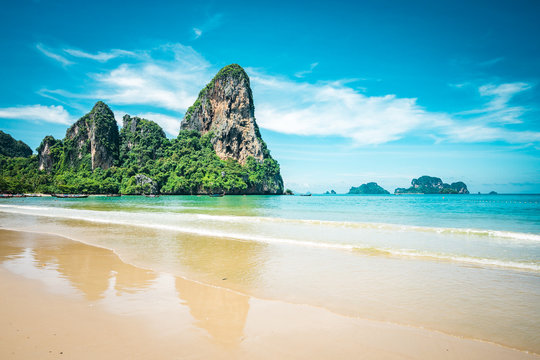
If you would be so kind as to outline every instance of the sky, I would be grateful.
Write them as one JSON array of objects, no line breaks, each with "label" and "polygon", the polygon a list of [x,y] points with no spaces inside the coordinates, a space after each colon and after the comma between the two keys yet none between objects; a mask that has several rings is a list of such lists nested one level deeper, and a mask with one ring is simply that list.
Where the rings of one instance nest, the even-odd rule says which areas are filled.
[{"label": "sky", "polygon": [[448,183],[464,180],[471,192],[540,193],[540,21],[540,1],[274,1],[270,2],[238,1],[168,1],[150,2],[35,0],[5,2],[0,13],[0,129],[36,148],[47,134],[62,139],[68,126],[90,111],[95,101],[102,100],[110,106],[120,124],[123,114],[145,117],[160,124],[171,139],[177,135],[183,114],[219,69],[231,63],[239,63],[249,75],[253,91],[257,123],[273,157],[279,162],[286,187],[297,191],[318,193],[333,189],[344,194],[350,187],[373,181],[390,191],[409,186],[412,179],[424,175],[436,176]]}]

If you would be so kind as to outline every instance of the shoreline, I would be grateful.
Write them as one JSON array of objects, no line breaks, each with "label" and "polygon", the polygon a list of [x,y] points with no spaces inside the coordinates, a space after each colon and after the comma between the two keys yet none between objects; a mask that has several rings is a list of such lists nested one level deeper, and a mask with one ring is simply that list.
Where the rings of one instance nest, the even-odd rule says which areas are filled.
[{"label": "shoreline", "polygon": [[[393,249],[370,247],[358,247],[351,245],[336,243],[325,243],[309,241],[293,241],[283,238],[248,236],[238,233],[226,233],[218,231],[197,229],[167,225],[135,223],[117,220],[98,218],[91,219],[83,216],[60,214],[50,214],[12,210],[4,212],[14,214],[71,220],[78,220],[98,224],[108,224],[118,226],[134,226],[149,229],[163,230],[188,234],[207,236],[233,240],[250,241],[269,244],[288,244],[316,248],[329,248],[337,250],[356,252],[368,256],[377,256],[376,253],[399,259],[411,259],[461,264],[522,272],[539,273],[540,269],[539,265],[535,263],[517,263],[510,261],[488,258],[481,259],[464,255],[443,254],[426,252],[416,252],[403,249]],[[490,237],[497,237],[516,240],[524,243],[540,241],[540,235],[528,232],[521,232],[485,229],[429,226],[415,225],[408,225],[393,223],[376,223],[343,221],[298,219],[227,215],[226,218],[235,218],[235,221],[254,221],[270,223],[294,223],[326,225],[336,227],[346,226],[352,228],[362,228],[374,230],[378,229],[408,231],[416,231],[428,233],[448,233],[465,236]],[[208,219],[219,220],[220,216],[204,214]],[[0,204],[0,213],[4,211],[1,208],[8,207],[14,204]],[[71,239],[75,241],[82,241],[78,239]],[[110,250],[115,250],[105,247]]]},{"label": "shoreline", "polygon": [[[293,325],[292,327],[303,330],[292,334],[288,334],[289,339],[281,339],[277,346],[282,347],[297,342],[303,343],[313,341],[301,335],[302,331],[313,331],[310,319],[315,315],[315,319],[326,319],[324,323],[328,322],[332,324],[331,329],[324,328],[319,330],[318,334],[312,335],[320,338],[317,342],[327,338],[328,334],[337,328],[352,326],[356,331],[360,331],[367,334],[371,334],[376,329],[384,329],[379,335],[380,346],[379,351],[385,348],[385,344],[399,345],[399,351],[405,351],[400,354],[418,358],[438,358],[445,353],[440,351],[444,346],[449,346],[455,350],[459,350],[461,358],[480,358],[484,357],[497,358],[498,354],[505,354],[499,358],[508,358],[509,355],[513,358],[538,358],[538,355],[490,342],[481,340],[477,340],[446,334],[442,332],[424,329],[423,328],[356,318],[351,318],[336,314],[325,309],[315,307],[308,305],[301,305],[281,302],[278,300],[266,300],[245,295],[226,288],[221,288],[182,278],[181,280],[176,276],[177,282],[181,281],[183,291],[186,291],[187,297],[189,298],[190,291],[196,293],[201,292],[206,293],[211,292],[213,296],[217,294],[217,298],[231,296],[235,296],[247,302],[249,309],[249,316],[257,318],[256,324],[258,328],[266,328],[265,324],[273,324],[276,320],[272,318],[268,318],[263,314],[254,310],[254,304],[261,306],[268,311],[282,314],[292,309],[293,316],[287,316],[287,324],[283,323],[275,324],[271,326],[273,334],[278,334],[288,326]],[[57,235],[48,235],[36,232],[27,232],[20,230],[8,230],[1,228],[0,233],[3,241],[7,237],[22,238],[35,238],[42,239],[48,237],[52,239],[51,241],[61,241],[79,245],[74,248],[83,248],[87,251],[94,252],[99,248],[101,252],[105,251],[111,254],[117,260],[111,260],[118,266],[122,266],[116,262],[121,262],[124,267],[129,267],[133,271],[141,271],[141,268],[125,263],[111,250],[93,245],[89,245],[82,242]],[[39,280],[30,280],[15,274],[7,272],[4,265],[0,273],[0,277],[3,279],[2,284],[7,283],[7,279],[10,278],[14,281],[9,282],[12,288],[17,288],[17,282],[25,283],[29,281],[34,283],[28,291],[40,293],[36,296],[31,297],[31,299],[38,299],[45,293],[50,294],[50,289],[43,285],[43,283],[39,284]],[[103,303],[78,300],[81,304],[95,308],[103,307]],[[409,341],[417,342],[418,347],[410,354],[411,349],[407,350]],[[55,300],[50,300],[54,303],[66,301],[65,296],[59,295],[55,295]],[[432,353],[419,355],[420,348],[431,347]],[[395,336],[403,338],[411,335],[413,340],[409,339],[403,343],[397,342]],[[241,343],[247,338],[255,339],[261,336],[256,333],[252,335],[245,334]],[[112,321],[116,314],[104,312],[103,317]],[[350,338],[351,334],[345,335],[342,333],[341,335],[354,343],[360,340],[355,337]],[[348,348],[349,355],[358,354],[354,351],[361,349],[360,345],[358,348]],[[133,318],[139,321],[144,317],[139,314]],[[434,338],[439,347],[433,348],[432,342]],[[308,318],[303,318],[297,314],[310,314]],[[2,301],[14,300],[6,295]],[[383,355],[381,352],[374,352],[373,356]],[[479,356],[467,357],[467,353],[471,355],[475,354]],[[183,319],[183,326],[187,325],[185,322],[190,320]],[[143,270],[155,274],[159,274],[154,271]],[[223,295],[232,292],[237,293],[232,295]],[[343,346],[346,341],[343,340],[339,342]],[[265,332],[269,329],[258,329]],[[15,233],[10,236],[7,233],[9,232]],[[329,346],[337,346],[334,344],[326,344]],[[33,306],[40,302],[36,300]],[[244,323],[244,333],[247,327]],[[8,291],[2,292],[6,294],[11,293]],[[216,316],[222,316],[225,314],[221,313]],[[388,353],[383,356],[388,356],[392,358]],[[84,281],[92,281],[92,279],[87,279]],[[211,315],[216,311],[210,311]],[[84,341],[82,338],[76,341]],[[311,355],[317,355],[316,351]],[[18,316],[15,311],[13,315]],[[249,317],[246,312],[245,317]],[[60,314],[55,314],[55,316],[60,316]],[[289,351],[293,351],[294,346]],[[218,349],[218,354],[222,351]],[[0,245],[4,246],[2,241]],[[394,356],[396,359],[400,356]],[[263,356],[260,352],[258,355]],[[290,339],[291,335],[294,339]],[[316,344],[311,343],[312,346]]]}]

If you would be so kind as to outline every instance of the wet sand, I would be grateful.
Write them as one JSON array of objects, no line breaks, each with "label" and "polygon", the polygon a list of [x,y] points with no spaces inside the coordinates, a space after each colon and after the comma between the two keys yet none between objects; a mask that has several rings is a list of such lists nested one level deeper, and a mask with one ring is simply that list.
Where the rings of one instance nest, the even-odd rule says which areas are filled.
[{"label": "wet sand", "polygon": [[0,316],[2,323],[0,330],[0,359],[52,358],[89,359],[99,358],[166,359],[190,358],[235,359],[270,359],[281,358],[304,359],[353,358],[386,359],[539,359],[539,356],[480,341],[465,339],[423,329],[343,316],[317,307],[254,298],[222,287],[211,286],[168,274],[143,269],[124,263],[111,251],[51,235],[0,230]]}]

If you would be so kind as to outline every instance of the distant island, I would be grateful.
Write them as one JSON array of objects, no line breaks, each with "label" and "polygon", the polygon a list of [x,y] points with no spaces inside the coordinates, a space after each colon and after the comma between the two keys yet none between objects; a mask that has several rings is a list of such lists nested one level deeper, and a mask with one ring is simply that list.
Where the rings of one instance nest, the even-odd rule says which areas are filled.
[{"label": "distant island", "polygon": [[411,180],[411,184],[412,186],[408,188],[399,188],[395,189],[395,194],[469,194],[466,184],[460,181],[449,184],[443,182],[440,178],[428,176],[421,176],[420,178]]},{"label": "distant island", "polygon": [[370,183],[363,184],[358,187],[351,187],[348,193],[349,194],[389,194],[389,192],[383,188],[379,186],[376,182],[368,182]]},{"label": "distant island", "polygon": [[336,194],[335,190],[332,189],[331,191],[326,191],[325,194],[328,195],[334,195]]},{"label": "distant island", "polygon": [[233,64],[222,68],[201,92],[193,105],[187,111],[181,123],[181,130],[176,138],[169,140],[160,126],[151,120],[125,115],[120,132],[113,113],[105,103],[98,101],[90,112],[82,117],[67,129],[65,137],[61,140],[46,135],[37,150],[38,155],[32,155],[31,149],[21,141],[14,140],[9,134],[0,131],[0,192],[7,193],[152,194],[283,194],[283,184],[279,164],[271,157],[270,152],[262,138],[254,116],[254,106],[249,77],[239,65]]}]

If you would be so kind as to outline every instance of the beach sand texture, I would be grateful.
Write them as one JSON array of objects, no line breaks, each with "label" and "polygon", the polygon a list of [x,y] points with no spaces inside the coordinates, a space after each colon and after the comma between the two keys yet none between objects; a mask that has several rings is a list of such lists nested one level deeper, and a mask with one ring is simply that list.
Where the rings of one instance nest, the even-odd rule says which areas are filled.
[{"label": "beach sand texture", "polygon": [[221,359],[318,359],[341,358],[395,359],[536,359],[540,357],[487,342],[466,339],[424,329],[343,316],[318,307],[256,298],[222,287],[208,285],[166,273],[147,270],[125,263],[110,250],[84,244],[58,236],[27,232],[0,230],[0,292],[0,315],[2,319],[0,355],[1,359],[93,359],[97,358],[166,359],[190,358]]}]

